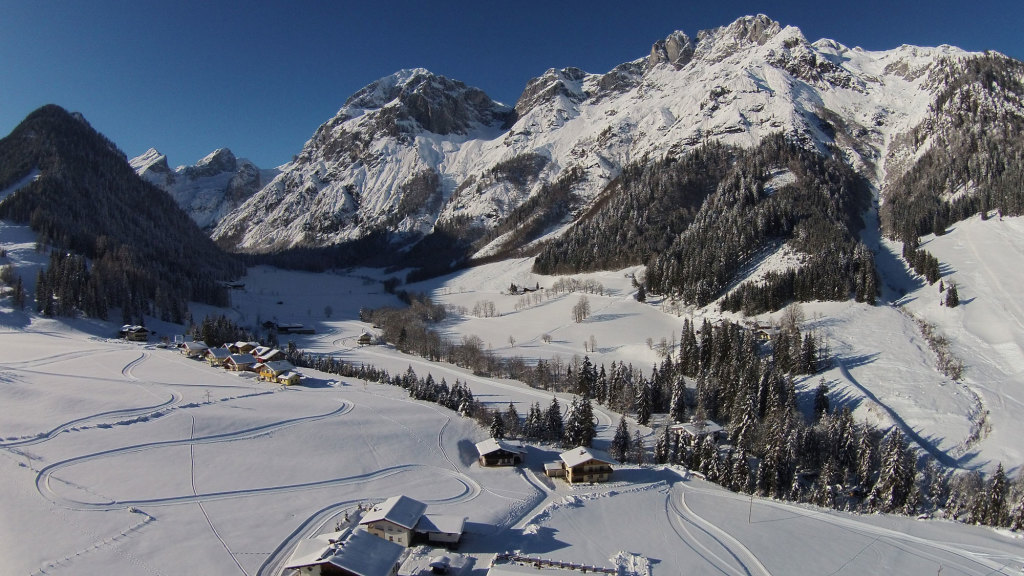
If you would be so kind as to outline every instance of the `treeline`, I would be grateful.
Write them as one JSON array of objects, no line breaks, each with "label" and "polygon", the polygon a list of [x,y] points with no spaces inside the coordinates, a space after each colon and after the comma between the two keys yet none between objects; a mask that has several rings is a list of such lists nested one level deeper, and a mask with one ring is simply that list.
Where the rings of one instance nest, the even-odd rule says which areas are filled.
[{"label": "treeline", "polygon": [[[656,462],[682,464],[733,490],[840,509],[915,514],[944,510],[947,517],[969,522],[1021,528],[1024,521],[1024,480],[1012,485],[999,471],[987,480],[975,472],[955,475],[933,461],[921,461],[900,428],[882,431],[867,423],[856,424],[849,408],[833,409],[827,384],[823,380],[813,393],[813,402],[799,400],[795,376],[815,373],[829,364],[831,351],[813,332],[801,332],[802,313],[797,305],[786,309],[772,342],[760,344],[754,332],[727,320],[716,326],[704,321],[699,328],[686,320],[678,343],[671,344],[667,357],[648,373],[622,363],[596,366],[586,357],[567,363],[556,357],[529,366],[520,358],[499,358],[484,349],[482,341],[471,336],[458,343],[445,341],[429,327],[430,306],[420,299],[415,311],[364,311],[364,321],[382,321],[385,334],[402,334],[401,326],[420,325],[415,331],[405,330],[404,349],[494,376],[517,379],[537,388],[576,395],[564,416],[556,397],[545,410],[536,402],[523,419],[511,405],[506,411],[480,409],[477,419],[495,435],[586,446],[592,439],[592,401],[620,413],[633,415],[639,424],[650,425],[657,413],[676,423],[690,422],[698,431],[708,420],[722,425],[727,436],[725,443],[712,434],[692,436],[671,434],[666,425],[652,450]],[[645,462],[648,446],[622,422],[612,446],[617,456],[635,462]],[[809,418],[799,407],[801,403],[814,405]]]},{"label": "treeline", "polygon": [[929,77],[929,84],[942,87],[923,122],[895,140],[893,148],[915,152],[927,142],[929,147],[910,168],[887,186],[886,201],[881,208],[881,218],[884,230],[890,238],[903,240],[933,232],[941,234],[948,225],[981,212],[983,216],[995,208],[1005,215],[1024,215],[1024,111],[1020,104],[1024,96],[1024,63],[995,53],[959,59],[947,59]]},{"label": "treeline", "polygon": [[618,177],[610,183],[586,214],[564,235],[545,244],[538,254],[534,266],[534,271],[543,274],[556,274],[621,268],[645,262],[668,248],[670,242],[690,225],[701,204],[728,172],[737,150],[712,141],[681,157],[671,156],[655,161],[644,160],[626,166]]},{"label": "treeline", "polygon": [[[44,279],[43,305],[49,296],[62,301],[57,292],[70,297],[54,306],[55,312],[78,311],[106,319],[107,311],[120,307],[134,322],[145,313],[180,322],[181,313],[190,299],[224,307],[229,297],[220,282],[241,275],[245,270],[239,261],[220,251],[179,207],[169,195],[140,179],[117,148],[80,118],[50,104],[32,113],[7,137],[0,141],[0,188],[6,188],[38,170],[38,176],[0,203],[0,217],[30,224],[41,245],[50,245],[66,255],[50,260],[61,270],[48,270]],[[82,261],[65,258],[68,253],[86,258]]]},{"label": "treeline", "polygon": [[[778,135],[766,139],[754,150],[738,152],[730,171],[703,204],[694,221],[667,249],[653,257],[647,264],[647,288],[649,292],[678,296],[684,303],[703,306],[717,298],[751,259],[770,244],[783,240],[799,252],[807,255],[805,263],[789,277],[774,278],[761,289],[747,287],[748,301],[756,300],[774,309],[788,301],[808,297],[827,300],[845,300],[851,295],[861,268],[871,263],[866,260],[854,261],[857,250],[856,235],[863,225],[860,214],[868,205],[870,194],[866,181],[835,155],[826,157],[807,150]],[[764,188],[779,166],[795,176],[795,181],[769,193]]]}]

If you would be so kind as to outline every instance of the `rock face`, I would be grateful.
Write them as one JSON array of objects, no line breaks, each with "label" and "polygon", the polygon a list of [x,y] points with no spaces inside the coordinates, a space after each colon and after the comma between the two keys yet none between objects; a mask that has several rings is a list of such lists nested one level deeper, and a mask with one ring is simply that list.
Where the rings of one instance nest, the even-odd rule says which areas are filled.
[{"label": "rock face", "polygon": [[238,207],[277,174],[277,170],[261,170],[246,159],[238,159],[228,148],[221,148],[211,153],[192,166],[181,166],[174,170],[170,169],[166,156],[153,149],[129,161],[131,165],[141,177],[169,193],[202,229],[210,230],[227,214]]},{"label": "rock face", "polygon": [[[409,244],[437,232],[477,241],[478,254],[485,255],[514,240],[495,231],[516,227],[510,220],[528,218],[518,209],[557,183],[571,185],[574,201],[563,220],[548,227],[553,234],[585,210],[628,163],[682,154],[712,140],[747,148],[778,132],[822,154],[838,154],[879,188],[897,171],[905,170],[920,147],[928,147],[927,137],[916,139],[914,150],[901,148],[898,157],[890,157],[890,142],[921,123],[940,88],[928,78],[939,70],[954,70],[959,61],[979,57],[951,47],[919,48],[906,46],[883,52],[869,52],[825,39],[810,43],[799,30],[758,14],[691,37],[679,31],[654,44],[646,57],[625,63],[604,74],[591,74],[577,68],[551,69],[528,83],[513,109],[495,102],[480,90],[421,69],[400,71],[373,83],[351,96],[335,116],[320,127],[293,161],[277,177],[219,222],[211,234],[224,248],[261,253],[296,247],[324,247],[382,232],[397,244]],[[150,169],[157,176],[167,172],[157,161]]]}]

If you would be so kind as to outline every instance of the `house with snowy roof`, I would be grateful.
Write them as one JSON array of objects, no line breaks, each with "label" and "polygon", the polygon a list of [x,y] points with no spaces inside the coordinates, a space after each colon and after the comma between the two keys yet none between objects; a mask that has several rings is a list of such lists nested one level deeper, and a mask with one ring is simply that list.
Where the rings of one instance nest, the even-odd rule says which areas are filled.
[{"label": "house with snowy roof", "polygon": [[206,351],[205,357],[210,366],[222,366],[231,354],[227,348],[211,348]]},{"label": "house with snowy roof", "polygon": [[293,570],[302,576],[394,576],[398,573],[401,557],[405,550],[403,546],[374,536],[363,530],[355,530],[321,535],[314,538],[300,540],[283,570]]},{"label": "house with snowy roof", "polygon": [[727,432],[722,426],[710,420],[705,420],[702,422],[690,422],[673,424],[669,426],[669,431],[677,436],[682,440],[700,440],[709,435],[716,441],[721,442],[727,438]]},{"label": "house with snowy roof", "polygon": [[525,458],[526,450],[519,441],[501,440],[493,438],[489,438],[476,444],[479,455],[478,461],[481,466],[513,466],[521,464]]},{"label": "house with snowy roof", "polygon": [[210,347],[204,342],[189,341],[182,344],[180,350],[183,355],[190,358],[202,358]]},{"label": "house with snowy roof", "polygon": [[224,362],[224,367],[229,370],[234,371],[245,371],[252,370],[257,360],[250,354],[231,354]]},{"label": "house with snowy roof", "polygon": [[426,511],[426,504],[402,495],[389,497],[382,503],[375,506],[363,515],[359,525],[365,526],[368,532],[390,542],[394,542],[406,547],[411,544],[415,526]]},{"label": "house with snowy roof", "polygon": [[426,504],[400,494],[387,499],[364,514],[360,523],[368,532],[386,540],[407,546],[417,542],[426,542],[453,548],[457,546],[462,535],[466,518],[452,515],[426,514]]},{"label": "house with snowy roof", "polygon": [[278,360],[280,361],[262,362],[255,365],[254,369],[259,375],[260,380],[272,382],[278,382],[280,377],[285,374],[291,372],[295,372],[295,366],[286,360]]},{"label": "house with snowy roof", "polygon": [[559,461],[545,465],[545,474],[550,477],[564,477],[568,483],[595,482],[604,482],[610,479],[612,472],[612,460],[603,456],[589,448],[581,446],[564,452],[559,455]]}]

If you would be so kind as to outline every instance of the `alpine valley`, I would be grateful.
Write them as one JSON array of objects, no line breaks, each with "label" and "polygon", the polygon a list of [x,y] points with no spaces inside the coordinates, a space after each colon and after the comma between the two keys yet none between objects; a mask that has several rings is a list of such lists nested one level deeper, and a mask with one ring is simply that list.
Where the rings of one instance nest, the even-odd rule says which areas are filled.
[{"label": "alpine valley", "polygon": [[[1024,569],[1019,532],[1024,529],[1024,402],[1024,311],[1018,298],[1024,272],[1024,63],[1000,54],[941,46],[869,51],[825,39],[810,41],[796,28],[757,14],[694,35],[677,31],[605,73],[553,68],[528,82],[515,104],[497,102],[480,89],[420,68],[401,70],[357,90],[284,166],[260,168],[224,147],[175,170],[155,147],[131,160],[80,115],[51,104],[32,112],[0,145],[0,462],[0,563],[2,573],[307,573],[363,536],[358,522],[401,493],[462,520],[458,552],[445,552],[454,574],[482,576],[519,556],[554,576],[559,563],[631,576],[671,574],[908,573],[1015,574]],[[417,548],[402,552],[402,574],[426,574],[437,557]],[[483,447],[496,446],[519,465],[513,472],[490,467]],[[576,460],[613,476],[572,481]]]}]

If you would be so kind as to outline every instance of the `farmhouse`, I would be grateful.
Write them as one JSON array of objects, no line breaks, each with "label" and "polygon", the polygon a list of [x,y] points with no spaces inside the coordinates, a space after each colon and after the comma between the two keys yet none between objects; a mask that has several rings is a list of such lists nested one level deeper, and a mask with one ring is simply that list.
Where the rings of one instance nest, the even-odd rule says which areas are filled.
[{"label": "farmhouse", "polygon": [[363,515],[360,525],[365,526],[368,532],[385,540],[406,546],[411,544],[415,526],[426,510],[426,504],[401,495],[389,498]]},{"label": "farmhouse", "polygon": [[403,546],[375,537],[363,530],[355,530],[347,534],[343,532],[320,535],[314,538],[300,540],[283,570],[294,570],[301,576],[395,576],[398,572],[400,558],[404,551]]},{"label": "farmhouse", "polygon": [[262,363],[266,363],[285,359],[286,354],[279,349],[266,347],[259,347],[254,349],[251,353],[255,357],[257,362]]},{"label": "farmhouse", "polygon": [[250,353],[260,345],[256,342],[251,342],[239,341],[226,346],[232,354],[245,354]]},{"label": "farmhouse", "polygon": [[210,366],[222,366],[231,354],[227,348],[211,348],[207,350],[205,357]]},{"label": "farmhouse", "polygon": [[521,464],[525,457],[526,451],[520,443],[516,441],[508,441],[491,438],[475,444],[479,454],[478,462],[482,466],[513,466]]},{"label": "farmhouse", "polygon": [[210,347],[203,342],[190,341],[182,344],[181,349],[182,354],[189,358],[202,358]]},{"label": "farmhouse", "polygon": [[364,346],[372,344],[373,339],[371,335],[366,332],[362,332],[358,338],[356,343],[360,346]]},{"label": "farmhouse", "polygon": [[272,382],[278,382],[280,377],[286,373],[295,371],[295,367],[290,362],[283,360],[277,361],[257,363],[254,369],[258,372],[260,380]]},{"label": "farmhouse", "polygon": [[291,371],[283,373],[276,378],[277,383],[282,384],[288,386],[299,384],[301,380],[302,376],[299,372]]},{"label": "farmhouse", "polygon": [[256,359],[250,354],[232,354],[225,360],[223,364],[226,369],[233,371],[250,371],[256,363]]},{"label": "farmhouse", "polygon": [[123,338],[129,341],[145,342],[148,341],[149,331],[145,327],[138,325],[123,325],[119,332],[119,337]]},{"label": "farmhouse", "polygon": [[612,460],[599,457],[590,449],[585,447],[577,447],[560,454],[560,462],[545,464],[545,474],[550,477],[564,477],[568,483],[593,482],[604,482],[609,480],[612,472]]},{"label": "farmhouse", "polygon": [[389,498],[364,514],[360,524],[366,527],[367,532],[407,547],[416,541],[424,541],[449,547],[457,547],[464,528],[465,517],[434,514],[425,514],[426,504],[405,496],[401,495]]},{"label": "farmhouse", "polygon": [[693,422],[674,424],[669,426],[669,431],[677,436],[682,440],[688,440],[692,441],[702,439],[706,436],[711,435],[715,441],[722,442],[727,438],[727,433],[723,427],[710,420],[706,420],[702,423],[693,423]]}]

